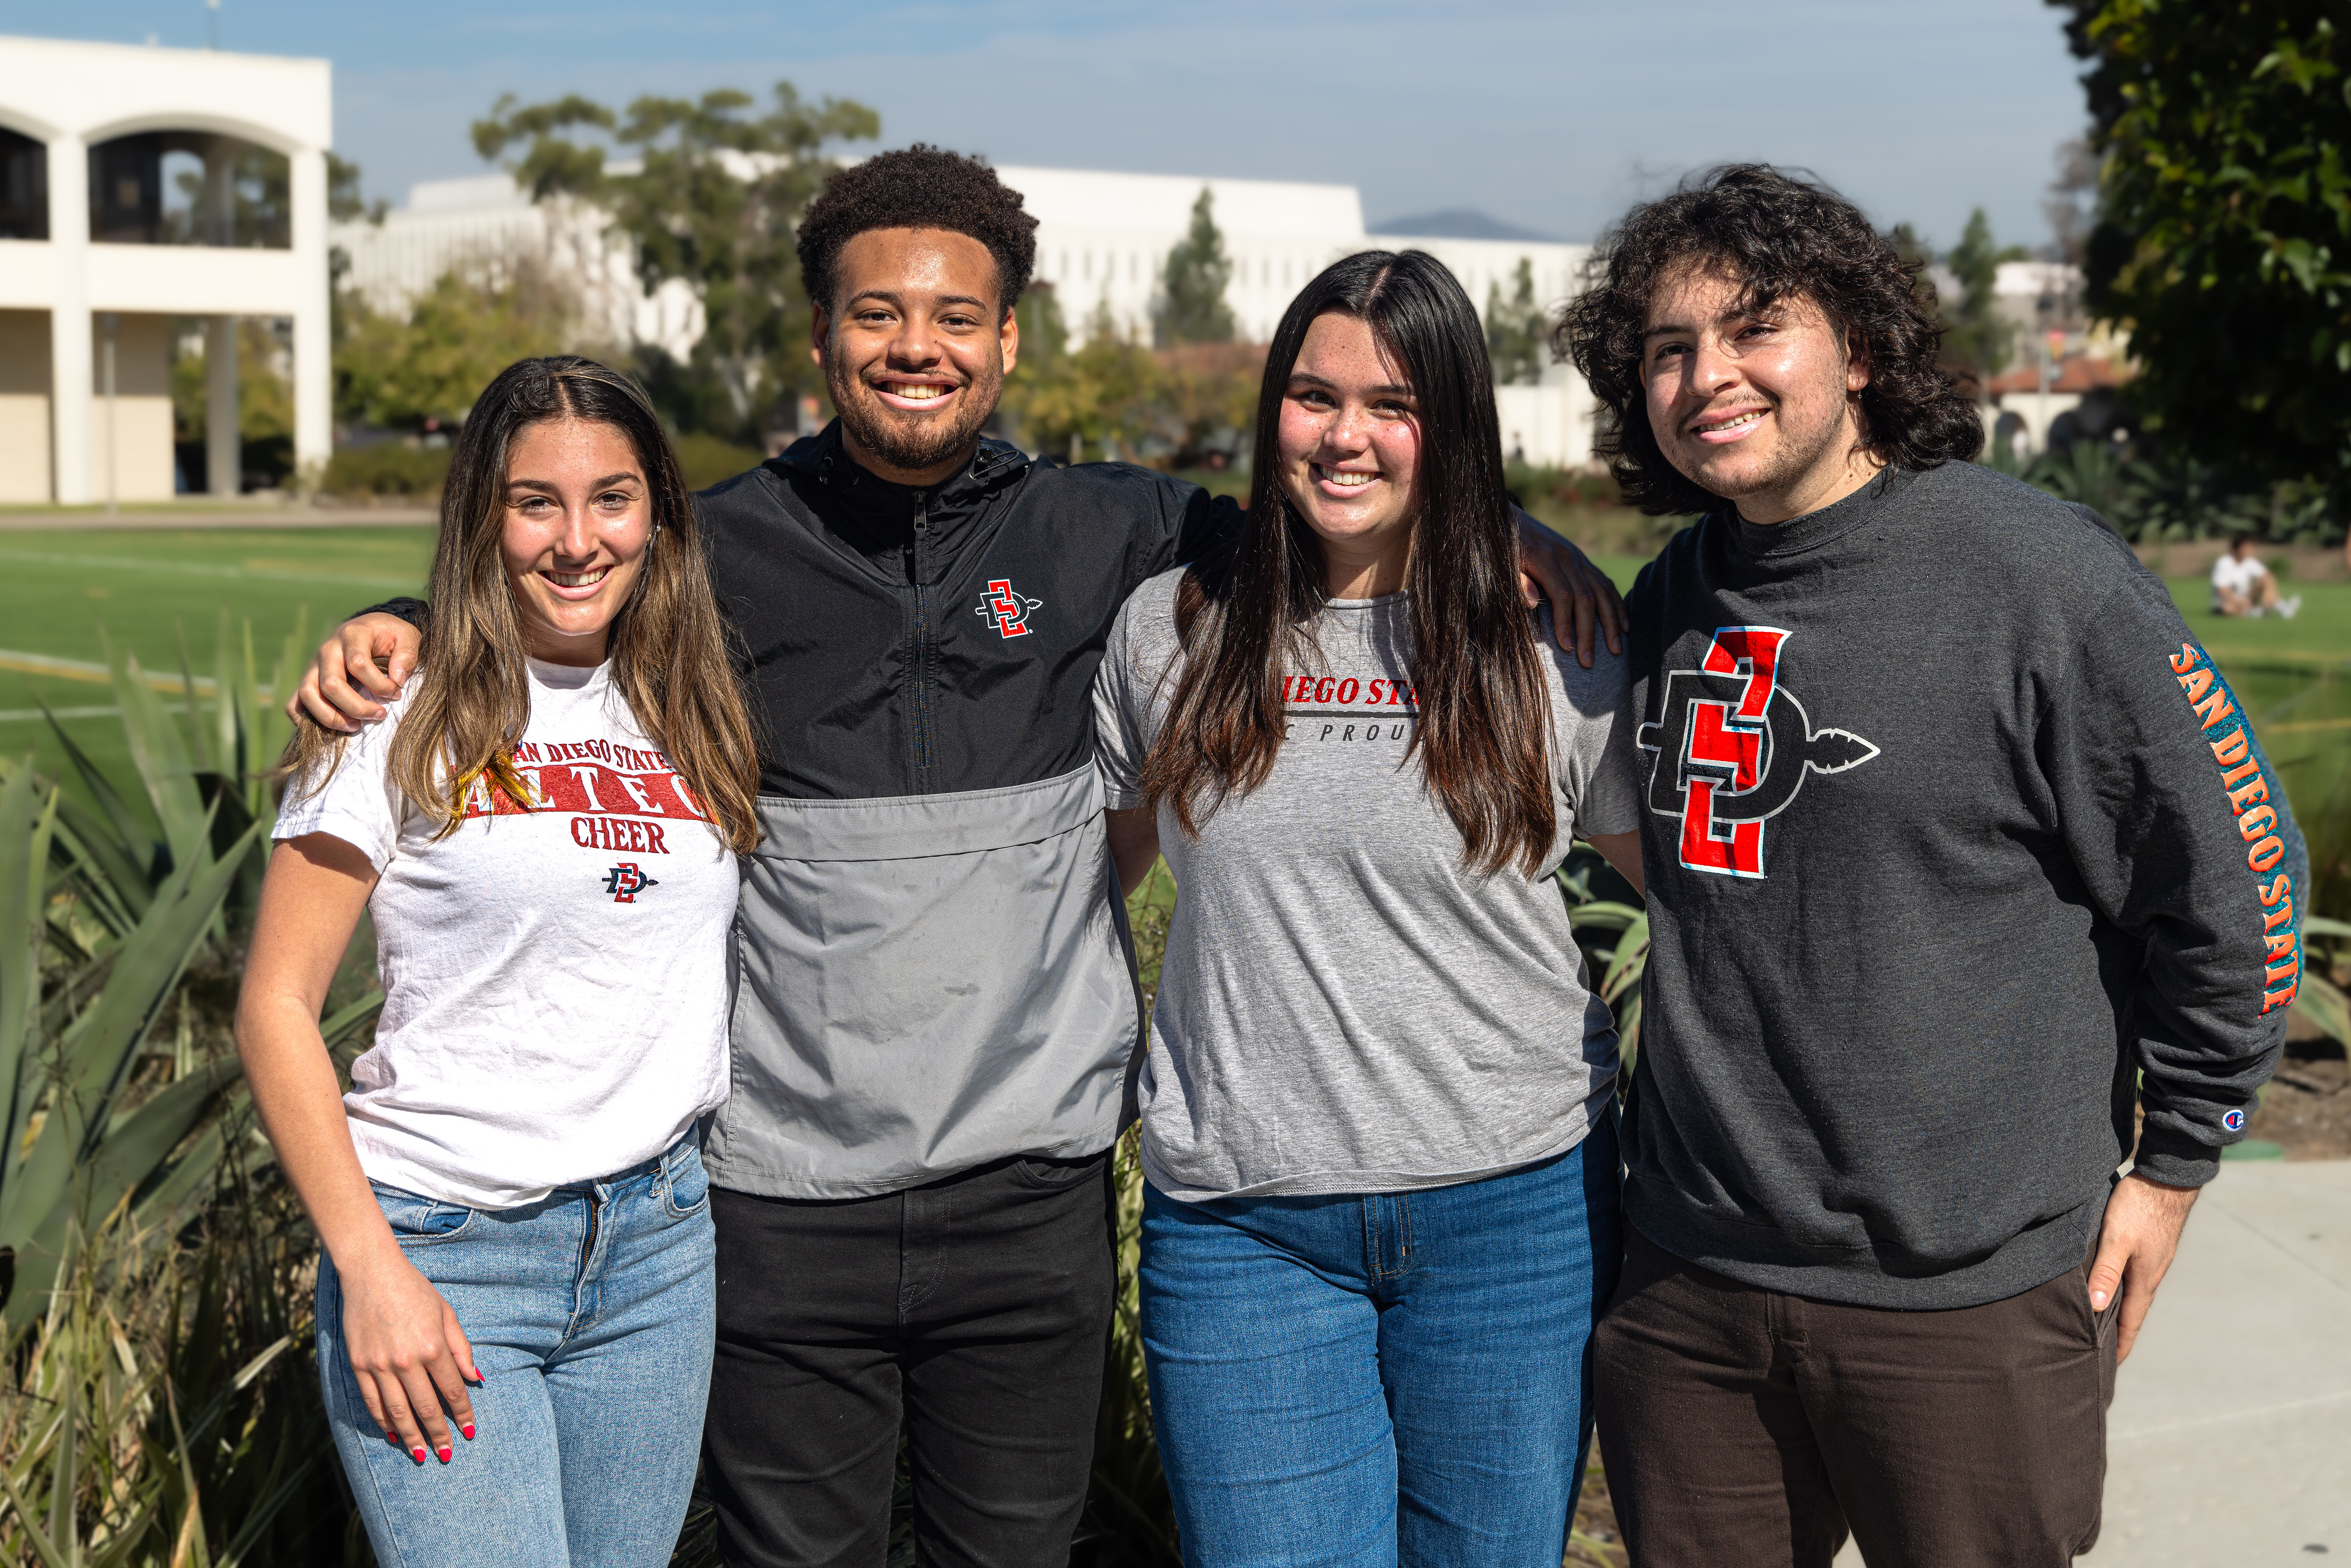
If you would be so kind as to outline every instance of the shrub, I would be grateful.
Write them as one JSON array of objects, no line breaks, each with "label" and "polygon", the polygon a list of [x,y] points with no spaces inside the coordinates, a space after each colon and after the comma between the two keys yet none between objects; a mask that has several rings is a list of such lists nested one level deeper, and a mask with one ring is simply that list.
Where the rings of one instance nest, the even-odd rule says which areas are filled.
[{"label": "shrub", "polygon": [[696,490],[707,488],[759,465],[764,460],[760,452],[733,444],[718,436],[697,433],[677,436],[674,442],[688,487]]},{"label": "shrub", "polygon": [[451,453],[448,447],[415,448],[392,441],[339,448],[329,462],[322,488],[337,496],[396,496],[437,499],[450,466]]}]

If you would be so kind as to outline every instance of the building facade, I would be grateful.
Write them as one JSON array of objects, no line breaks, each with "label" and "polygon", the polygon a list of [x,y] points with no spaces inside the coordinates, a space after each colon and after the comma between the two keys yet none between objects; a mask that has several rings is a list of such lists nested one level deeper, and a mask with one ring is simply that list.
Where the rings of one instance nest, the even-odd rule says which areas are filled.
[{"label": "building facade", "polygon": [[[998,171],[1039,220],[1037,280],[1052,285],[1071,331],[1081,336],[1102,320],[1120,335],[1150,340],[1169,252],[1186,235],[1197,197],[1206,189],[1233,269],[1225,298],[1243,340],[1266,341],[1296,291],[1332,260],[1368,248],[1423,248],[1457,274],[1482,316],[1494,287],[1510,298],[1521,260],[1530,264],[1538,304],[1554,310],[1578,288],[1587,246],[1369,234],[1354,186],[1004,166]],[[339,225],[332,241],[350,260],[350,280],[379,308],[400,308],[445,272],[496,267],[507,257],[528,257],[572,280],[591,335],[611,341],[655,342],[682,358],[701,332],[692,295],[673,284],[648,299],[637,286],[623,246],[592,210],[532,205],[504,174],[415,184],[407,205],[381,219]],[[1590,460],[1593,401],[1571,366],[1547,369],[1541,384],[1499,387],[1504,451],[1535,464],[1568,466]]]},{"label": "building facade", "polygon": [[170,362],[174,318],[201,320],[206,346],[206,477],[214,494],[235,494],[239,476],[236,329],[240,317],[291,321],[295,462],[321,465],[332,451],[327,152],[331,141],[331,68],[320,60],[0,37],[0,501],[137,501],[169,497],[175,488]]}]

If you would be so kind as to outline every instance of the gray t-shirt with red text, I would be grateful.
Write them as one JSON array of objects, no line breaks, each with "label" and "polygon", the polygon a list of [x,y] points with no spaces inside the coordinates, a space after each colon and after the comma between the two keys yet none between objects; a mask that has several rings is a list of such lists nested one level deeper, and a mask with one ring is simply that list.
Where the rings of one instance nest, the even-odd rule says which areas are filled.
[{"label": "gray t-shirt with red text", "polygon": [[[1400,1191],[1457,1184],[1534,1164],[1576,1146],[1614,1079],[1618,1046],[1608,1008],[1591,993],[1561,891],[1551,876],[1574,837],[1630,831],[1638,824],[1631,735],[1618,713],[1627,693],[1625,664],[1602,649],[1591,671],[1559,653],[1541,626],[1558,833],[1538,877],[1513,867],[1489,876],[1463,867],[1461,835],[1407,750],[1416,716],[1407,595],[1370,601],[1330,601],[1285,688],[1290,728],[1267,782],[1214,810],[1191,840],[1161,806],[1160,841],[1179,889],[1138,1096],[1145,1176],[1176,1199]],[[1112,808],[1140,807],[1138,777],[1181,672],[1174,611],[1180,570],[1151,580],[1123,607],[1096,679],[1097,755]]]}]

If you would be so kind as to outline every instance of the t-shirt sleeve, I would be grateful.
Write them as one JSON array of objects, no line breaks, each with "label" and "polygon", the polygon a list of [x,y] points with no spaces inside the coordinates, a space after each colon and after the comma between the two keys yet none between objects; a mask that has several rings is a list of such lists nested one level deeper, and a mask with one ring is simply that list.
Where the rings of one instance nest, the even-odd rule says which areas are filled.
[{"label": "t-shirt sleeve", "polygon": [[1638,723],[1632,712],[1628,657],[1609,653],[1604,643],[1596,648],[1593,666],[1588,671],[1552,643],[1547,606],[1537,627],[1543,649],[1558,669],[1569,710],[1554,716],[1554,733],[1560,737],[1561,787],[1574,813],[1573,830],[1580,837],[1634,831],[1639,825],[1639,796],[1634,737]]},{"label": "t-shirt sleeve", "polygon": [[2193,1186],[2215,1175],[2220,1148],[2240,1139],[2254,1093],[2274,1068],[2300,973],[2299,908],[2307,888],[2307,857],[2286,808],[2283,788],[2254,738],[2248,716],[2208,653],[2193,641],[2158,580],[2137,571],[2095,612],[2043,719],[2038,745],[2074,865],[2098,913],[2144,945],[2130,1023],[2146,1118],[2135,1167],[2158,1182]]},{"label": "t-shirt sleeve", "polygon": [[1098,668],[1093,691],[1096,737],[1095,759],[1110,810],[1134,810],[1144,804],[1138,782],[1147,748],[1140,704],[1144,695],[1135,675],[1131,627],[1138,600],[1132,597],[1114,622]]},{"label": "t-shirt sleeve", "polygon": [[[401,809],[387,776],[388,755],[397,719],[388,718],[345,740],[339,755],[289,784],[271,837],[282,841],[321,831],[344,841],[366,854],[373,869],[381,874],[392,859],[398,845]],[[326,773],[322,783],[314,775]]]}]

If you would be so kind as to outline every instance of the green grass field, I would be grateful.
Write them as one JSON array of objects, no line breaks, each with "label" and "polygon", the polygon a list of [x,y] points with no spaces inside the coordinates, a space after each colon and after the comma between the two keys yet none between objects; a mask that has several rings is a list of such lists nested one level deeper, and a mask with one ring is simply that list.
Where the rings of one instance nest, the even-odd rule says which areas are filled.
[{"label": "green grass field", "polygon": [[[133,654],[149,674],[179,677],[183,631],[190,664],[200,678],[212,673],[223,611],[239,638],[249,622],[258,670],[273,670],[290,634],[306,616],[309,633],[360,607],[420,588],[429,565],[434,535],[428,527],[318,529],[30,530],[0,532],[0,749],[16,758],[32,752],[39,770],[56,777],[66,761],[38,708],[46,702],[99,767],[126,779],[131,776],[110,677],[103,673],[109,643]],[[57,671],[51,661],[100,668]]]},{"label": "green grass field", "polygon": [[[102,668],[107,638],[134,653],[149,674],[177,678],[183,628],[190,662],[200,678],[211,672],[223,611],[240,635],[250,622],[257,669],[271,671],[298,622],[306,622],[305,646],[314,645],[322,628],[364,604],[419,589],[429,565],[434,530],[414,526],[287,530],[38,530],[0,533],[0,754],[34,757],[40,770],[57,776],[65,761],[37,706],[46,701],[99,766],[127,772],[127,752],[110,683],[99,668],[41,669],[47,660]],[[2305,607],[2294,621],[2224,622],[2208,612],[2205,584],[2183,578],[2170,585],[2191,630],[2220,661],[2291,788],[2306,827],[2346,814],[2351,786],[2351,583],[2300,583]],[[1627,588],[1642,560],[1612,555],[1600,564]]]}]

